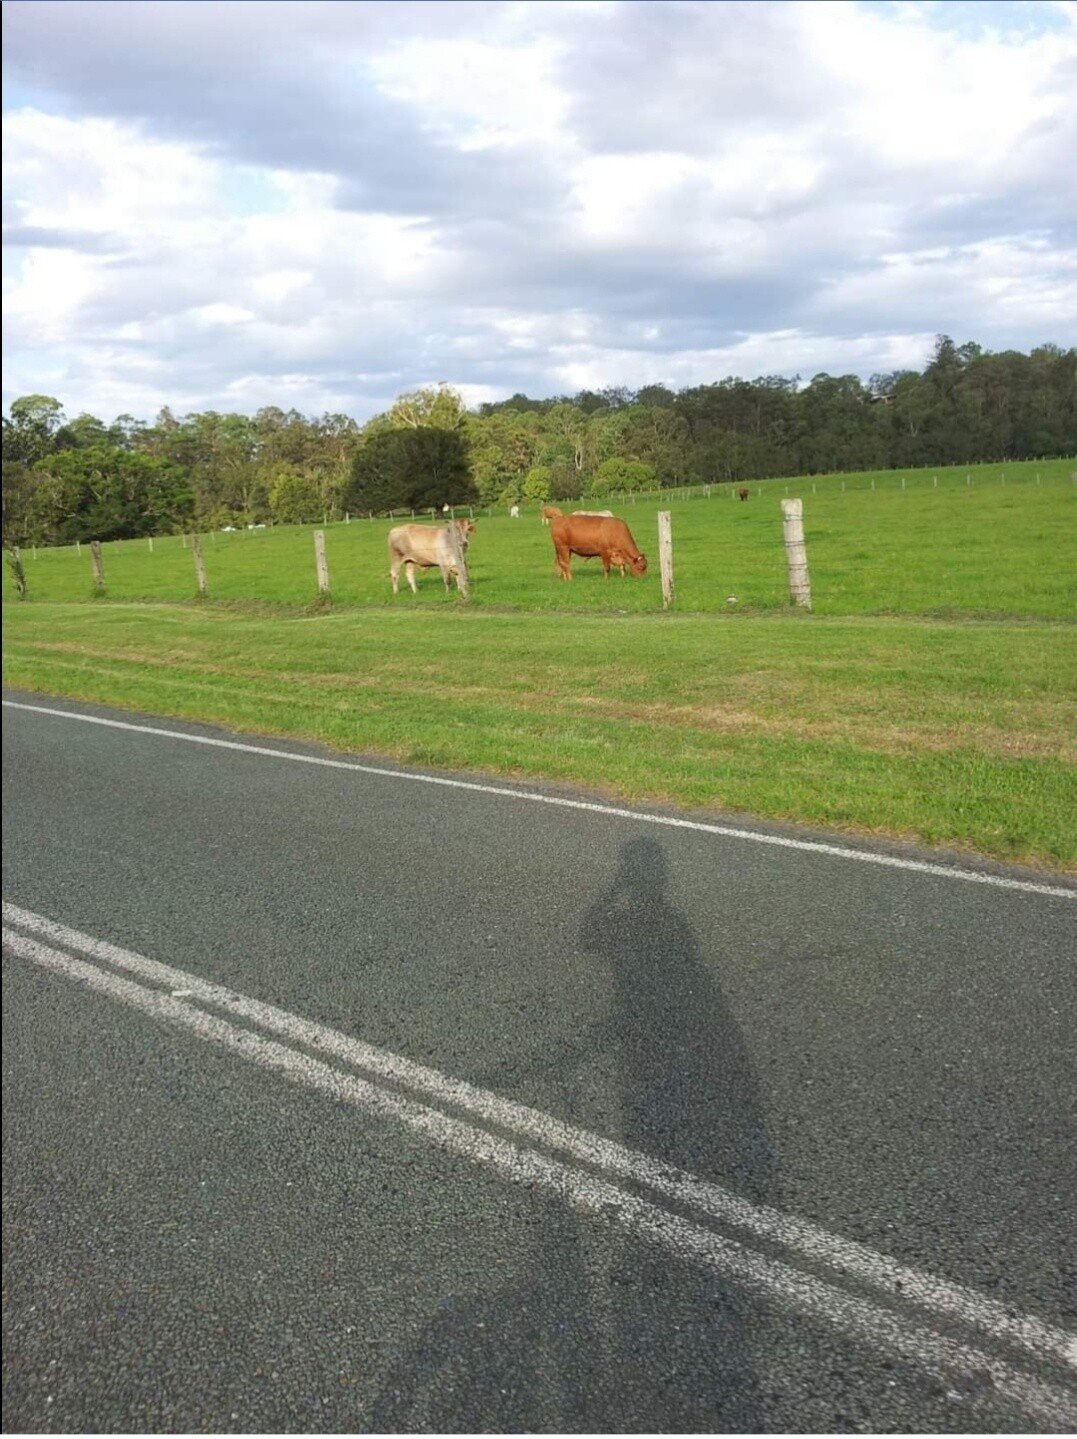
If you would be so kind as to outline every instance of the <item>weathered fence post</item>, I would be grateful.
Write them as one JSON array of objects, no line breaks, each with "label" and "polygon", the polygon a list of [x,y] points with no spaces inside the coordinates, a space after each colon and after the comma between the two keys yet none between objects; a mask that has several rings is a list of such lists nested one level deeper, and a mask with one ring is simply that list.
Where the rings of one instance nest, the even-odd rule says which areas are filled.
[{"label": "weathered fence post", "polygon": [[459,533],[454,519],[451,518],[446,527],[450,551],[456,571],[458,591],[465,600],[469,597],[469,579],[464,552],[459,539]]},{"label": "weathered fence post", "polygon": [[148,538],[148,548],[150,553],[153,553],[153,538],[152,536]]},{"label": "weathered fence post", "polygon": [[95,592],[103,594],[105,587],[105,581],[101,542],[93,539],[90,544]]},{"label": "weathered fence post", "polygon": [[329,570],[327,561],[324,530],[315,530],[314,535],[314,544],[316,564],[318,590],[321,595],[328,595],[330,588]]},{"label": "weathered fence post", "polygon": [[20,600],[26,600],[28,593],[27,584],[24,567],[22,561],[20,549],[17,545],[12,545],[8,552],[8,558],[16,590]]},{"label": "weathered fence post", "polygon": [[206,574],[203,557],[200,535],[196,534],[192,536],[192,545],[194,565],[198,590],[200,597],[205,598],[208,591]]},{"label": "weathered fence post", "polygon": [[811,605],[810,582],[803,529],[803,510],[802,499],[781,500],[784,542],[786,549],[791,597],[795,603],[810,609]]},{"label": "weathered fence post", "polygon": [[673,549],[671,527],[671,515],[669,511],[660,511],[657,516],[659,545],[659,554],[663,603],[664,608],[671,608],[674,599]]}]

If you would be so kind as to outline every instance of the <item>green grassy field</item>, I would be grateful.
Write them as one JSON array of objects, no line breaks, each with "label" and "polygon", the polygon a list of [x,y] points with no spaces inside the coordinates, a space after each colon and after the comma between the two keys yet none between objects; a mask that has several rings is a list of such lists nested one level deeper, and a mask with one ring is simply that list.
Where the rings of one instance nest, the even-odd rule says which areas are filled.
[{"label": "green grassy field", "polygon": [[[605,582],[596,564],[579,565],[572,586],[554,581],[550,539],[536,518],[481,517],[472,548],[473,604],[446,596],[436,575],[420,581],[420,596],[390,595],[384,555],[385,521],[332,526],[328,533],[334,604],[315,613],[313,550],[310,528],[251,532],[204,542],[213,601],[195,603],[192,558],[176,538],[105,547],[109,600],[91,602],[87,549],[26,555],[31,602],[5,604],[4,682],[23,688],[387,755],[406,762],[576,782],[615,795],[806,822],[844,831],[893,835],[1056,868],[1077,866],[1077,667],[1072,462],[1040,464],[968,485],[952,476],[901,490],[892,474],[873,491],[817,481],[788,484],[804,498],[816,612],[792,612],[787,603],[779,508],[786,482],[755,486],[746,505],[726,493],[673,502],[678,612],[662,614],[658,576]],[[652,555],[656,501],[618,507]]]},{"label": "green grassy field", "polygon": [[[647,577],[605,580],[598,562],[575,561],[572,585],[555,581],[551,542],[534,506],[518,520],[481,513],[469,556],[474,606],[536,610],[643,613],[661,607],[655,516],[659,507],[672,510],[678,609],[684,611],[772,610],[787,607],[788,595],[779,501],[787,493],[803,497],[814,609],[819,615],[904,614],[1064,618],[1077,614],[1077,488],[1070,479],[1073,460],[907,474],[904,491],[896,474],[751,484],[749,502],[738,502],[729,486],[714,487],[709,498],[651,498],[608,505],[624,516],[651,563]],[[312,525],[206,535],[203,544],[211,598],[303,605],[316,595]],[[448,601],[435,571],[421,579],[418,599],[404,593],[394,601],[388,581],[385,537],[392,522],[356,520],[326,527],[333,600],[336,605],[445,605]],[[108,599],[186,600],[196,594],[192,554],[180,536],[106,544],[103,548]],[[26,551],[24,562],[32,599],[74,601],[90,596],[92,580],[88,547]],[[14,595],[9,573],[4,571],[4,598]]]}]

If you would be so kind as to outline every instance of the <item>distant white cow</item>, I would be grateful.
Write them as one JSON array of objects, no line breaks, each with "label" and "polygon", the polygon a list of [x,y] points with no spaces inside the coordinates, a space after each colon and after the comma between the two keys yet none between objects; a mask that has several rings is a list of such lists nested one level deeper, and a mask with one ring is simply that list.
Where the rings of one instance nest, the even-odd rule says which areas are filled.
[{"label": "distant white cow", "polygon": [[578,510],[571,512],[573,516],[606,517],[613,518],[613,512],[608,510],[594,511],[589,511]]},{"label": "distant white cow", "polygon": [[510,517],[515,519],[520,517],[520,506],[517,504],[513,504],[509,510]]},{"label": "distant white cow", "polygon": [[[458,588],[463,588],[453,552],[449,525],[435,526],[416,524],[404,524],[392,528],[388,537],[391,581],[394,595],[399,592],[399,577],[401,568],[405,569],[407,580],[413,592],[418,593],[414,570],[439,567],[446,589],[450,588],[450,577],[455,576]],[[455,529],[461,557],[466,556],[470,535],[475,529],[474,521],[459,519],[451,522]]]}]

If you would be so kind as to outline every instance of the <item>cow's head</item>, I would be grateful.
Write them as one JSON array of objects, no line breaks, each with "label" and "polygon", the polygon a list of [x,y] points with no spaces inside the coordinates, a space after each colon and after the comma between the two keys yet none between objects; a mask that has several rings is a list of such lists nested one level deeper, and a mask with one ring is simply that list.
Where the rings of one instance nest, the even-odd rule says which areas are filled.
[{"label": "cow's head", "polygon": [[639,554],[628,562],[633,572],[636,576],[641,577],[647,572],[647,564],[646,555]]},{"label": "cow's head", "polygon": [[471,533],[475,530],[476,526],[474,521],[470,519],[459,519],[454,521],[458,535],[459,542],[463,550],[467,550]]}]

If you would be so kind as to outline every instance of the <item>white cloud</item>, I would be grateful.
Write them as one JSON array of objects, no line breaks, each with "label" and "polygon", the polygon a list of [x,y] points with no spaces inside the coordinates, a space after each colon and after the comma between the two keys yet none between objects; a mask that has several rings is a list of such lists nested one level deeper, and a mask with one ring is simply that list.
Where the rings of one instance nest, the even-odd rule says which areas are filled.
[{"label": "white cloud", "polygon": [[[1076,319],[1077,6],[1034,6],[1036,25],[957,27],[944,7],[817,4],[278,6],[268,27],[262,7],[14,4],[5,7],[6,58],[16,81],[62,97],[62,105],[19,103],[5,118],[5,225],[16,248],[5,265],[6,397],[47,388],[72,408],[131,411],[286,402],[363,414],[435,374],[479,400],[520,389],[541,393],[618,383],[696,383],[732,373],[870,371],[922,363],[936,330],[1002,347],[1071,340]],[[244,70],[217,62],[242,50]]]},{"label": "white cloud", "polygon": [[559,47],[543,39],[524,45],[495,44],[471,39],[423,39],[415,36],[367,60],[364,68],[384,94],[415,107],[422,117],[422,123],[462,150],[477,150],[534,142],[552,143],[565,140],[563,129],[569,100],[556,83],[553,72]]}]

